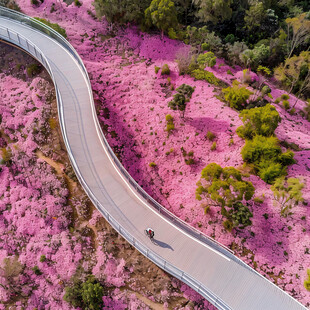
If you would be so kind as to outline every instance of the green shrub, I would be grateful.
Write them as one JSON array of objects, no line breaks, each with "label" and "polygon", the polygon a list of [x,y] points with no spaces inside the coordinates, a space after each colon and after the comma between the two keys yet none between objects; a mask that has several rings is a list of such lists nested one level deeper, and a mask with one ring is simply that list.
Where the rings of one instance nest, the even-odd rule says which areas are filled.
[{"label": "green shrub", "polygon": [[167,115],[166,116],[166,122],[167,122],[166,126],[166,130],[168,133],[169,135],[171,131],[175,129],[174,123],[173,120],[174,120],[172,116],[169,114]]},{"label": "green shrub", "polygon": [[161,71],[161,75],[169,75],[170,74],[170,70],[168,65],[166,64],[164,64]]},{"label": "green shrub", "polygon": [[30,64],[27,68],[26,70],[27,72],[28,77],[33,77],[40,73],[41,69],[41,67],[37,64]]},{"label": "green shrub", "polygon": [[269,160],[273,160],[278,157],[281,153],[281,148],[279,142],[277,138],[272,136],[268,137],[257,135],[251,140],[246,140],[245,146],[243,148],[241,152],[243,160],[248,163],[258,164],[264,159],[265,161]]},{"label": "green shrub", "polygon": [[208,131],[206,135],[206,137],[209,141],[213,141],[216,137],[216,135],[210,131]]},{"label": "green shrub", "polygon": [[215,57],[213,52],[206,52],[208,53],[201,54],[198,56],[197,61],[199,65],[203,68],[207,66],[212,67],[216,64],[216,57]]},{"label": "green shrub", "polygon": [[260,197],[256,197],[252,200],[256,203],[262,204],[264,201],[264,199]]},{"label": "green shrub", "polygon": [[220,84],[221,81],[217,78],[214,75],[214,74],[205,70],[199,69],[195,69],[189,74],[197,80],[204,80],[211,84],[216,85],[216,86]]},{"label": "green shrub", "polygon": [[281,102],[281,98],[279,97],[275,99],[275,104],[279,104]]},{"label": "green shrub", "polygon": [[290,107],[289,101],[285,100],[282,102],[282,104],[285,110],[288,110]]},{"label": "green shrub", "polygon": [[254,164],[255,170],[262,179],[269,184],[272,184],[277,178],[281,176],[286,175],[286,167],[291,164],[295,162],[293,158],[294,154],[292,151],[282,152],[279,142],[277,138],[273,136],[267,137],[257,135],[251,140],[246,140],[245,145],[241,151],[242,157],[245,162]]},{"label": "green shrub", "polygon": [[196,199],[201,200],[204,195],[210,200],[214,201],[215,205],[219,205],[221,208],[221,214],[228,220],[222,223],[231,229],[235,227],[243,228],[251,224],[250,218],[252,214],[248,208],[241,203],[242,200],[250,200],[253,196],[255,190],[251,182],[245,181],[242,178],[241,172],[232,167],[227,167],[223,168],[215,163],[211,163],[204,168],[201,173],[201,179],[203,179],[203,186],[201,181],[197,182],[196,195]]},{"label": "green shrub", "polygon": [[216,142],[213,142],[211,147],[211,151],[215,151],[217,147],[217,146]]},{"label": "green shrub", "polygon": [[160,68],[161,67],[155,66],[154,70],[155,68],[155,71],[156,74],[159,72]]},{"label": "green shrub", "polygon": [[46,260],[46,256],[45,255],[41,255],[40,260],[40,262],[45,262]]},{"label": "green shrub", "polygon": [[83,283],[79,280],[75,280],[72,286],[65,287],[65,294],[63,299],[76,308],[78,307],[84,309],[95,310],[102,309],[103,304],[102,298],[104,294],[104,288],[97,282],[93,276],[89,276],[86,282]]},{"label": "green shrub", "polygon": [[45,19],[37,17],[34,17],[34,19],[35,19],[46,25],[50,27],[54,30],[58,32],[60,34],[65,38],[67,38],[67,35],[65,29],[64,29],[57,24],[56,23],[52,23]]},{"label": "green shrub", "polygon": [[36,275],[42,275],[42,273],[36,264],[32,269]]},{"label": "green shrub", "polygon": [[78,7],[79,7],[83,4],[78,0],[74,0],[74,4]]},{"label": "green shrub", "polygon": [[310,291],[310,269],[307,269],[307,274],[308,278],[304,281],[304,286],[306,289],[306,290]]},{"label": "green shrub", "polygon": [[149,167],[154,168],[157,166],[155,162],[151,162],[150,164],[149,162]]},{"label": "green shrub", "polygon": [[31,4],[37,6],[39,5],[39,1],[37,0],[31,0]]},{"label": "green shrub", "polygon": [[256,135],[260,135],[268,137],[274,134],[275,129],[277,128],[278,124],[281,120],[279,114],[275,108],[269,104],[263,107],[257,107],[247,110],[247,109],[242,111],[239,116],[245,125],[237,128],[236,132],[241,138],[246,139],[252,139]]},{"label": "green shrub", "polygon": [[229,75],[233,75],[232,71],[229,69],[227,71],[228,76]]},{"label": "green shrub", "polygon": [[209,48],[210,47],[209,44],[205,43],[202,43],[201,47],[202,51],[207,51]]},{"label": "green shrub", "polygon": [[176,91],[183,95],[184,95],[184,96],[187,102],[188,101],[190,100],[195,89],[196,88],[190,87],[192,86],[185,84],[183,84],[177,88]]},{"label": "green shrub", "polygon": [[230,107],[235,109],[240,110],[244,109],[246,107],[247,101],[250,96],[253,93],[244,87],[239,87],[239,83],[234,81],[232,87],[228,87],[223,89],[222,91],[224,95],[226,103],[227,102],[228,102]]},{"label": "green shrub", "polygon": [[229,232],[231,232],[234,227],[232,222],[228,220],[225,220],[223,223],[223,227]]},{"label": "green shrub", "polygon": [[288,96],[290,95],[284,94],[281,95],[281,100],[289,100],[290,97]]}]

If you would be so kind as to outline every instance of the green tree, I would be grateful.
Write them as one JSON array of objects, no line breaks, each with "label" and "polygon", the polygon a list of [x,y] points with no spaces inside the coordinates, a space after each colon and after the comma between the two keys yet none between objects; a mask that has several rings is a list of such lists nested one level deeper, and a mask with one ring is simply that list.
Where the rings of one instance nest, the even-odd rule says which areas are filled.
[{"label": "green tree", "polygon": [[130,0],[132,1],[124,0],[95,0],[94,4],[97,16],[101,17],[104,16],[109,23],[115,23],[124,24],[129,22],[142,23],[144,18],[144,13],[145,9],[150,5],[151,0],[146,0],[142,1],[138,0]]},{"label": "green tree", "polygon": [[206,52],[208,53],[201,54],[198,56],[197,60],[198,64],[202,67],[203,70],[206,66],[213,67],[216,63],[216,57],[215,57],[213,52]]},{"label": "green tree", "polygon": [[103,303],[102,298],[104,294],[104,289],[92,275],[88,277],[86,282],[82,283],[82,281],[78,279],[74,279],[73,285],[65,288],[64,300],[71,304],[72,306],[90,310],[98,310],[102,309]]},{"label": "green tree", "polygon": [[259,135],[267,137],[273,135],[276,128],[277,128],[278,124],[281,120],[279,114],[275,108],[272,105],[268,104],[263,107],[256,107],[248,110],[246,109],[241,112],[239,116],[244,124],[243,126],[238,127],[236,132],[241,138],[246,139],[253,139],[254,135]]},{"label": "green tree", "polygon": [[276,204],[280,206],[280,211],[282,216],[286,217],[293,206],[295,206],[304,201],[301,190],[304,188],[304,184],[300,182],[298,178],[288,178],[287,180],[283,177],[277,179],[274,184],[270,187],[274,194],[274,200]]},{"label": "green tree", "polygon": [[310,51],[302,51],[299,56],[294,56],[285,60],[285,63],[276,68],[274,74],[275,78],[289,88],[289,93],[291,93],[294,89],[297,90],[299,96],[306,90],[310,87]]},{"label": "green tree", "polygon": [[164,32],[168,32],[169,28],[174,28],[178,25],[177,16],[177,12],[173,1],[169,0],[153,0],[150,5],[145,11],[145,18],[147,26],[151,26],[153,25],[158,28],[161,32],[163,37]]},{"label": "green tree", "polygon": [[240,87],[238,82],[234,81],[232,86],[222,89],[226,102],[228,102],[230,106],[231,107],[240,110],[244,109],[246,107],[247,101],[250,96],[253,93],[244,87]]},{"label": "green tree", "polygon": [[252,49],[248,49],[242,52],[241,56],[240,54],[240,59],[242,63],[246,66],[250,66],[250,67],[255,69],[256,68],[267,60],[270,54],[270,47],[263,44],[262,44],[258,46],[256,46]]},{"label": "green tree", "polygon": [[287,25],[287,53],[288,57],[286,58],[290,58],[296,48],[297,48],[301,45],[309,41],[310,37],[310,21],[307,17],[307,13],[303,13],[296,17],[291,18],[287,18],[285,21]]},{"label": "green tree", "polygon": [[244,18],[246,28],[250,31],[260,27],[262,23],[266,16],[266,11],[263,2],[259,1],[254,1],[254,2],[246,12],[246,14]]},{"label": "green tree", "polygon": [[201,200],[204,196],[208,201],[208,203],[221,207],[221,213],[230,223],[230,228],[237,227],[242,228],[251,224],[249,219],[252,215],[250,211],[242,202],[243,200],[248,201],[252,198],[255,190],[251,182],[244,181],[240,172],[233,167],[227,167],[223,168],[215,163],[211,163],[204,168],[201,173],[201,179],[197,184],[196,195],[196,199]]},{"label": "green tree", "polygon": [[231,18],[232,14],[231,4],[231,0],[193,0],[193,2],[198,8],[197,17],[203,22],[212,22],[213,24],[217,24],[218,22],[222,22]]}]

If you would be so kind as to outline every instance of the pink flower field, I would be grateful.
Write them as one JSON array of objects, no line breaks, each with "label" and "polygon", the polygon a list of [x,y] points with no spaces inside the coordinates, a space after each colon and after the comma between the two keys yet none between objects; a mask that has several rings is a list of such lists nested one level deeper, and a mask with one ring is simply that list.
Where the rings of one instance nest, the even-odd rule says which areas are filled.
[{"label": "pink flower field", "polygon": [[[217,98],[218,89],[204,81],[196,81],[188,76],[179,76],[175,54],[190,48],[181,42],[139,32],[136,28],[130,27],[110,34],[107,22],[94,19],[94,10],[90,0],[83,1],[81,6],[46,0],[38,7],[32,5],[29,0],[16,1],[24,13],[33,17],[37,16],[58,24],[66,30],[69,42],[74,46],[84,62],[91,80],[98,116],[109,143],[127,170],[148,193],[174,214],[189,224],[234,250],[237,256],[272,281],[306,306],[310,306],[310,294],[303,286],[310,263],[310,239],[309,216],[310,186],[310,124],[297,113],[293,116],[273,101],[285,92],[270,84],[273,104],[283,119],[275,132],[279,139],[298,146],[295,156],[297,163],[288,168],[288,177],[298,177],[304,183],[303,194],[305,202],[293,208],[290,216],[282,217],[279,208],[273,202],[273,194],[269,185],[256,176],[250,175],[248,179],[255,186],[255,197],[262,198],[262,203],[249,203],[253,214],[252,225],[242,230],[226,231],[222,225],[223,219],[218,207],[212,206],[206,215],[202,203],[195,199],[195,189],[203,168],[210,163],[244,169],[240,152],[245,143],[236,133],[236,128],[242,125],[239,114]],[[155,274],[159,274],[161,290],[148,287],[141,279],[140,263],[143,257],[136,253],[131,259],[128,251],[133,251],[127,243],[113,235],[111,228],[107,228],[98,211],[94,210],[80,219],[79,229],[72,233],[70,229],[79,209],[72,208],[72,204],[81,205],[80,210],[87,208],[84,196],[76,198],[64,178],[59,176],[47,161],[37,156],[39,149],[55,161],[60,161],[59,153],[46,149],[41,145],[52,145],[53,141],[48,134],[52,127],[51,116],[52,86],[45,74],[28,79],[25,68],[23,80],[13,74],[18,62],[11,61],[9,67],[0,74],[1,111],[0,142],[4,164],[0,167],[0,267],[0,310],[10,306],[22,309],[72,309],[63,299],[64,288],[81,267],[111,288],[104,298],[104,309],[150,309],[158,307],[173,309],[215,309],[185,285],[164,275],[150,263],[146,268]],[[176,88],[185,83],[195,88],[192,97],[187,105],[184,118],[181,113],[168,107]],[[242,77],[241,68],[231,68],[218,58],[217,63],[210,71],[229,85],[233,79]],[[15,264],[15,269],[24,271],[8,276],[3,272],[5,264]],[[168,77],[155,72],[155,66],[161,67],[167,63],[171,72]],[[166,129],[166,114],[173,116],[175,128],[170,134]],[[184,151],[193,153],[194,164],[189,165],[185,163]],[[305,102],[299,100],[295,107],[298,113],[304,108]],[[212,143],[206,137],[208,130],[216,135]],[[85,234],[81,228],[86,227],[93,230],[93,234]],[[290,95],[290,102],[293,106],[297,98]],[[96,244],[94,235],[101,241]],[[210,149],[215,140],[216,148]],[[226,74],[229,68],[233,75]],[[47,258],[42,263],[42,254]]]}]

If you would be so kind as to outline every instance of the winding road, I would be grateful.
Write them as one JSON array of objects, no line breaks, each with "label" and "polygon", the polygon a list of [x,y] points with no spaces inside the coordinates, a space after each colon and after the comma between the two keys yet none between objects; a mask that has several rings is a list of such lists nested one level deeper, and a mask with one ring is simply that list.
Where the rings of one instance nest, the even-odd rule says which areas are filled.
[{"label": "winding road", "polygon": [[[176,218],[157,203],[138,186],[121,165],[108,145],[101,131],[96,115],[89,79],[82,61],[70,44],[53,30],[22,14],[0,7],[0,38],[24,49],[45,66],[52,78],[56,89],[59,117],[64,139],[72,165],[84,189],[94,204],[111,225],[130,243],[161,268],[187,284],[203,296],[219,309],[248,310],[300,310],[306,308],[286,293],[241,261],[228,250]],[[155,227],[155,239],[153,243],[144,235],[145,227]]]}]

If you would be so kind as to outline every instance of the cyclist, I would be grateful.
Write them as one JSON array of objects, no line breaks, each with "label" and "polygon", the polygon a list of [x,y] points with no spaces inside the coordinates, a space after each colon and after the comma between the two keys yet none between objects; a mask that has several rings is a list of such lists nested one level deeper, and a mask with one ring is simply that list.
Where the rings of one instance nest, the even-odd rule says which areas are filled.
[{"label": "cyclist", "polygon": [[147,228],[146,231],[146,233],[149,237],[151,240],[154,236],[154,230],[150,228]]}]

